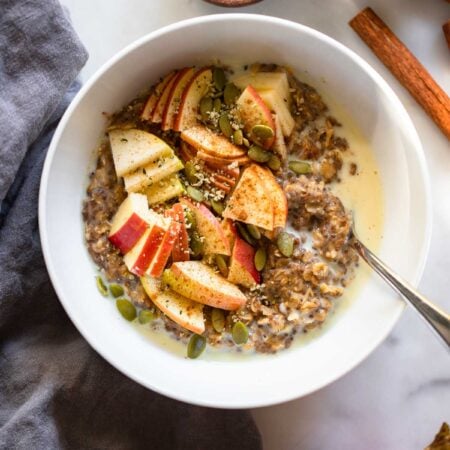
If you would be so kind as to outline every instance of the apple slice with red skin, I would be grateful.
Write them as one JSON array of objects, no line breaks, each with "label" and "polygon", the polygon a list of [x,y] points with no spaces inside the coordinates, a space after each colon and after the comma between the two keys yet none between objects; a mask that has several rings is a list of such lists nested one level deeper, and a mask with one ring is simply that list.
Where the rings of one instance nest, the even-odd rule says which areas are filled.
[{"label": "apple slice with red skin", "polygon": [[147,230],[137,243],[124,257],[124,261],[129,271],[139,276],[143,275],[151,263],[157,253],[166,232],[166,230],[157,224],[153,224],[150,229]]},{"label": "apple slice with red skin", "polygon": [[261,275],[257,270],[254,263],[254,258],[256,252],[254,248],[238,236],[236,235],[232,254],[229,267],[228,280],[233,283],[247,287],[251,287],[256,284],[260,284],[261,280]]},{"label": "apple slice with red skin", "polygon": [[174,129],[174,125],[183,92],[191,79],[194,75],[196,69],[192,68],[184,68],[179,71],[172,86],[171,92],[170,92],[162,114],[162,121],[161,128],[166,131]]},{"label": "apple slice with red skin", "polygon": [[196,157],[197,152],[193,147],[186,143],[182,141],[181,140],[180,146],[179,153],[180,151],[180,156],[183,160],[185,162],[191,160]]},{"label": "apple slice with red skin", "polygon": [[232,143],[223,135],[218,135],[204,125],[198,125],[182,131],[181,135],[181,139],[191,145],[196,149],[217,158],[234,159],[246,156],[245,151]]},{"label": "apple slice with red skin", "polygon": [[111,243],[117,247],[123,254],[127,253],[137,242],[149,227],[149,219],[147,198],[143,194],[132,193],[123,201],[112,220],[111,229],[108,237]]},{"label": "apple slice with red skin", "polygon": [[[244,129],[247,135],[256,143],[268,149],[272,146],[275,140],[275,135],[276,131],[275,126],[270,109],[266,105],[264,101],[255,89],[249,84],[241,94],[236,103],[241,119],[244,124]],[[264,140],[256,139],[256,137],[252,135],[252,128],[257,125],[264,125],[271,128],[273,132],[273,137]]]},{"label": "apple slice with red skin", "polygon": [[165,86],[162,92],[157,101],[152,113],[151,122],[156,123],[161,123],[162,121],[163,113],[173,86],[177,78],[178,71],[175,71],[173,75]]},{"label": "apple slice with red skin", "polygon": [[179,201],[191,210],[195,216],[197,231],[204,239],[204,250],[205,254],[220,254],[229,256],[231,253],[229,242],[218,220],[213,214],[204,204],[192,201],[183,197]]},{"label": "apple slice with red skin", "polygon": [[168,269],[164,271],[163,277],[163,281],[172,289],[185,297],[198,302],[225,310],[235,310],[245,305],[247,300],[244,294],[240,291],[238,287],[217,273],[210,267],[199,261],[176,262]]},{"label": "apple slice with red skin", "polygon": [[180,227],[178,235],[173,247],[172,252],[172,258],[174,262],[181,261],[187,261],[190,259],[189,246],[189,238],[186,226],[184,211],[183,207],[181,203],[177,203],[172,206],[172,208],[166,211],[166,215],[179,223]]},{"label": "apple slice with red skin", "polygon": [[182,131],[198,124],[198,112],[199,104],[201,100],[207,92],[212,80],[212,70],[208,67],[199,69],[187,84],[182,94],[178,112],[175,119],[173,129],[176,131]]},{"label": "apple slice with red skin", "polygon": [[234,163],[238,165],[238,166],[245,165],[253,161],[246,155],[240,157],[230,158],[223,158],[211,155],[202,151],[197,151],[197,158],[216,166],[222,166],[229,165]]},{"label": "apple slice with red skin", "polygon": [[148,275],[158,278],[161,276],[172,252],[174,245],[180,230],[180,223],[175,220],[170,219],[170,223],[169,227],[165,233],[161,243],[159,247],[158,251],[154,257],[149,267],[145,273]]},{"label": "apple slice with red skin", "polygon": [[203,310],[204,305],[196,302],[180,295],[175,292],[164,288],[160,280],[147,276],[143,276],[140,280],[145,291],[154,304],[166,315],[181,326],[197,334],[202,334],[205,330]]},{"label": "apple slice with red skin", "polygon": [[175,70],[166,75],[157,85],[153,91],[149,96],[147,101],[141,114],[141,120],[151,120],[153,112],[160,97],[165,88],[170,81],[175,75]]},{"label": "apple slice with red skin", "polygon": [[223,219],[221,225],[228,240],[230,245],[230,248],[233,248],[236,236],[238,235],[237,232],[236,227],[234,223],[231,219]]}]

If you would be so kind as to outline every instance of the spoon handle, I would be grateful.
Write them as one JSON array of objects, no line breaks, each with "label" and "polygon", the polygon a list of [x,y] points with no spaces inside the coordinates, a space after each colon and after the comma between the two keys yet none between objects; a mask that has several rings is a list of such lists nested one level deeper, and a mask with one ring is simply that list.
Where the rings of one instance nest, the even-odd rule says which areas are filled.
[{"label": "spoon handle", "polygon": [[374,269],[389,285],[405,299],[416,309],[442,339],[445,343],[448,350],[450,347],[450,316],[436,306],[418,292],[410,285],[388,267],[366,247],[358,240],[354,238],[353,246],[370,267]]}]

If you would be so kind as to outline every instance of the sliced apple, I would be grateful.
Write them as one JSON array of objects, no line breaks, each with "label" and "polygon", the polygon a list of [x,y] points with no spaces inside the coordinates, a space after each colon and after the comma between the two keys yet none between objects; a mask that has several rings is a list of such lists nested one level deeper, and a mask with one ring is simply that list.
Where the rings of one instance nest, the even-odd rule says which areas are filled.
[{"label": "sliced apple", "polygon": [[196,221],[196,227],[198,232],[204,239],[203,243],[204,245],[204,254],[213,254],[230,255],[231,251],[228,240],[223,230],[219,221],[205,205],[201,203],[194,202],[186,198],[181,198],[180,202],[187,207],[194,213]]},{"label": "sliced apple", "polygon": [[180,143],[179,151],[181,159],[185,162],[191,160],[196,156],[197,152],[194,148],[182,140]]},{"label": "sliced apple", "polygon": [[229,158],[217,157],[203,151],[197,151],[197,158],[202,160],[215,167],[226,166],[234,163],[234,165],[240,166],[248,164],[251,160],[247,155],[239,156],[241,157]]},{"label": "sliced apple", "polygon": [[209,67],[198,70],[188,83],[185,88],[182,94],[178,112],[174,122],[174,131],[182,131],[198,124],[198,110],[200,101],[207,92],[212,80],[212,71]]},{"label": "sliced apple", "polygon": [[261,174],[258,164],[250,164],[244,171],[229,200],[223,213],[223,217],[255,225],[269,231],[273,230],[274,224],[274,209],[271,194],[266,191],[265,184],[261,178]]},{"label": "sliced apple", "polygon": [[162,124],[161,126],[163,130],[170,130],[174,128],[175,121],[180,105],[183,93],[186,87],[193,76],[195,72],[195,68],[184,68],[179,71],[173,84],[163,111],[162,118]]},{"label": "sliced apple", "polygon": [[288,205],[286,196],[282,188],[279,184],[270,170],[259,165],[256,170],[259,174],[259,177],[266,191],[270,196],[272,200],[274,215],[274,228],[280,227],[284,228],[286,224],[288,212]]},{"label": "sliced apple", "polygon": [[254,248],[238,236],[236,235],[229,268],[228,279],[232,283],[241,285],[247,287],[251,287],[256,284],[260,284],[261,278],[260,274],[257,270],[254,263],[254,258],[256,252]]},{"label": "sliced apple", "polygon": [[142,112],[141,117],[142,120],[150,120],[152,116],[153,112],[160,97],[165,88],[170,81],[175,75],[175,71],[172,71],[163,78],[156,86],[149,96],[147,101]]},{"label": "sliced apple", "polygon": [[245,156],[245,151],[230,142],[225,136],[216,134],[208,128],[202,125],[198,125],[182,131],[181,135],[181,139],[191,145],[196,149],[215,157],[227,159],[239,158]]},{"label": "sliced apple", "polygon": [[149,267],[146,272],[146,274],[157,278],[161,276],[172,252],[174,245],[180,230],[180,223],[174,220],[170,219],[170,224],[164,236],[157,253],[154,257]]},{"label": "sliced apple", "polygon": [[233,221],[229,219],[223,219],[221,225],[221,226],[224,231],[225,235],[227,238],[229,242],[230,246],[230,248],[233,248],[236,236],[237,236],[237,231],[235,225]]},{"label": "sliced apple", "polygon": [[168,224],[162,216],[150,210],[149,212],[152,216],[150,227],[139,240],[136,244],[124,257],[124,261],[129,271],[137,275],[141,276],[145,273],[157,254],[160,248],[168,228]]},{"label": "sliced apple", "polygon": [[176,292],[194,301],[222,309],[229,310],[235,310],[245,305],[247,299],[240,289],[218,274],[210,267],[199,261],[176,262],[168,269],[164,271],[163,277],[163,281]]},{"label": "sliced apple", "polygon": [[157,101],[151,116],[151,122],[156,123],[161,123],[162,121],[163,113],[168,99],[178,75],[178,71],[175,71],[173,75],[165,86],[162,92]]},{"label": "sliced apple", "polygon": [[295,125],[295,121],[290,112],[289,107],[287,103],[276,91],[272,90],[265,91],[261,91],[260,94],[261,97],[269,109],[275,113],[278,117],[280,121],[281,128],[285,137],[290,136],[293,130]]},{"label": "sliced apple", "polygon": [[[240,116],[244,124],[244,130],[251,139],[266,148],[270,148],[274,142],[276,131],[271,112],[261,97],[252,85],[248,85],[241,94],[236,103],[239,111]],[[262,140],[258,139],[250,133],[255,125],[264,125],[271,128],[273,133],[273,137]]]},{"label": "sliced apple", "polygon": [[279,94],[284,99],[285,99],[288,105],[290,104],[290,94],[288,78],[286,72],[258,72],[254,73],[248,73],[234,77],[231,80],[235,85],[241,89],[245,89],[249,85],[251,85],[259,92],[267,90],[273,90]]},{"label": "sliced apple", "polygon": [[180,224],[179,232],[174,244],[172,251],[172,258],[174,262],[181,261],[187,261],[190,259],[189,244],[189,238],[187,230],[185,218],[183,205],[181,203],[177,203],[170,209],[166,211],[167,215]]},{"label": "sliced apple", "polygon": [[149,205],[159,204],[171,199],[179,196],[183,194],[185,190],[183,185],[180,180],[178,174],[174,174],[165,178],[150,186],[145,189],[144,193],[147,197]]},{"label": "sliced apple", "polygon": [[275,141],[272,148],[274,152],[278,154],[282,162],[286,161],[287,155],[287,149],[286,144],[281,126],[281,122],[276,114],[273,115],[275,126],[276,132],[275,137]]},{"label": "sliced apple", "polygon": [[109,136],[113,158],[117,176],[121,177],[128,173],[148,164],[164,155],[172,152],[171,148],[162,140],[150,133],[136,129],[116,129],[109,132]]},{"label": "sliced apple", "polygon": [[153,302],[164,314],[184,328],[201,335],[205,330],[203,310],[204,305],[189,299],[161,286],[161,282],[153,277],[145,276],[140,279],[142,286],[147,294]]},{"label": "sliced apple", "polygon": [[111,224],[111,229],[108,237],[111,243],[117,247],[123,253],[127,253],[137,242],[149,227],[149,214],[147,200],[144,195],[133,193],[128,196],[121,204],[114,217]]},{"label": "sliced apple", "polygon": [[137,192],[142,190],[148,186],[152,185],[180,170],[184,167],[182,162],[172,153],[168,153],[155,161],[128,174],[123,177],[124,179],[125,189],[129,192]]}]

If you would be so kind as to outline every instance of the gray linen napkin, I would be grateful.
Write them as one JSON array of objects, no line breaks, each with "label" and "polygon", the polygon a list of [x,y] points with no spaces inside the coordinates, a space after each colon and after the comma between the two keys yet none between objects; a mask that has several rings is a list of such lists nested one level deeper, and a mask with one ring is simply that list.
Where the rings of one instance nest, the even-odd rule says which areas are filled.
[{"label": "gray linen napkin", "polygon": [[79,86],[74,80],[88,57],[59,4],[54,0],[0,0],[0,327],[0,449],[141,449],[261,449],[260,435],[248,412],[221,410],[195,407],[163,397],[144,388],[123,376],[95,353],[78,333],[59,304],[48,277],[42,257],[38,233],[37,212],[39,182],[46,151],[58,121]]}]

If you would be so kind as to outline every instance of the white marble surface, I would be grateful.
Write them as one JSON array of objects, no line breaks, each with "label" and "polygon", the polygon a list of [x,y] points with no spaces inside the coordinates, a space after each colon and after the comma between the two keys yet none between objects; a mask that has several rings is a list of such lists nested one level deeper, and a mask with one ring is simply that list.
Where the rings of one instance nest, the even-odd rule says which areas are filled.
[{"label": "white marble surface", "polygon": [[[450,356],[414,313],[408,309],[388,339],[356,369],[335,383],[308,397],[282,405],[254,410],[254,416],[261,430],[266,450],[317,449],[381,449],[386,450],[421,449],[430,441],[442,422],[450,420]],[[380,72],[394,89],[408,110],[422,139],[432,180],[433,210],[433,234],[429,258],[420,287],[423,292],[446,309],[450,310],[450,144],[409,95],[346,24],[366,4],[368,0],[265,0],[255,6],[240,8],[240,12],[250,12],[277,16],[300,22],[315,28],[339,40],[362,56]],[[84,80],[116,52],[137,38],[163,25],[194,16],[238,10],[221,8],[196,0],[63,0],[70,10],[75,26],[90,53],[90,58],[82,74]],[[450,52],[446,47],[441,28],[442,24],[450,18],[450,5],[443,0],[370,0],[370,4],[417,56],[446,91],[450,93]]]}]

